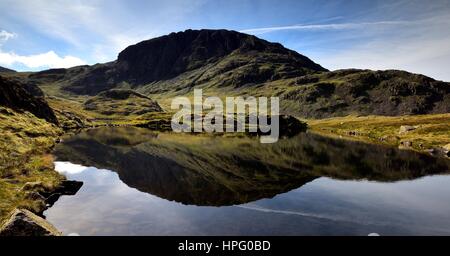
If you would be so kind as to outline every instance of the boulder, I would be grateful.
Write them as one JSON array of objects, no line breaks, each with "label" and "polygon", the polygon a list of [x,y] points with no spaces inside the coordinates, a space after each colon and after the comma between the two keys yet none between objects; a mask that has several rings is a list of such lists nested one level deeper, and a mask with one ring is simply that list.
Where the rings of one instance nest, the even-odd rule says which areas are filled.
[{"label": "boulder", "polygon": [[431,148],[424,151],[428,153],[433,156],[437,154],[437,150],[435,148]]},{"label": "boulder", "polygon": [[61,183],[57,188],[49,192],[41,192],[41,193],[46,199],[46,203],[50,206],[51,206],[63,195],[75,195],[83,185],[83,182],[79,181],[67,180],[65,180],[61,182]]},{"label": "boulder", "polygon": [[448,152],[444,149],[439,147],[434,147],[436,148],[432,148],[425,151],[434,156],[436,156],[443,157],[448,156]]},{"label": "boulder", "polygon": [[410,141],[401,141],[400,144],[399,148],[411,148],[412,146],[412,142]]},{"label": "boulder", "polygon": [[22,186],[21,191],[43,191],[47,190],[46,186],[40,181],[35,181],[37,182],[29,182],[25,183],[23,187]]},{"label": "boulder", "polygon": [[390,135],[385,135],[381,137],[380,140],[381,141],[387,142],[390,143],[397,143],[400,139],[399,137]]},{"label": "boulder", "polygon": [[402,134],[400,133],[405,133],[416,129],[419,127],[417,126],[412,126],[406,125],[402,125],[401,127],[400,125],[399,133]]},{"label": "boulder", "polygon": [[347,135],[352,136],[358,136],[361,134],[357,131],[349,131],[348,130]]},{"label": "boulder", "polygon": [[450,143],[445,145],[442,147],[445,151],[450,151]]},{"label": "boulder", "polygon": [[51,193],[59,193],[62,195],[75,195],[79,190],[82,187],[83,183],[82,181],[69,180],[65,180],[61,182],[61,184]]},{"label": "boulder", "polygon": [[41,181],[31,182],[27,182],[21,189],[25,194],[26,198],[33,200],[42,204],[40,208],[39,213],[43,212],[46,208],[50,207],[63,195],[75,195],[82,186],[84,182],[69,180],[64,180],[55,188],[49,188],[44,185]]},{"label": "boulder", "polygon": [[11,216],[4,224],[0,229],[0,236],[61,236],[62,234],[52,225],[44,219],[29,211],[24,209],[17,209],[13,211]]},{"label": "boulder", "polygon": [[280,136],[287,137],[292,137],[298,134],[307,130],[307,123],[303,122],[292,116],[288,115],[281,115],[279,120],[280,130]]}]

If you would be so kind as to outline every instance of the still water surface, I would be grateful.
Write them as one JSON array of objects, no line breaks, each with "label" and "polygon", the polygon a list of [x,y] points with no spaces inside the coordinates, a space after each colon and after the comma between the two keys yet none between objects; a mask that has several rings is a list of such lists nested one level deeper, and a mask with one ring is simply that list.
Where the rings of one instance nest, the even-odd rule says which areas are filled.
[{"label": "still water surface", "polygon": [[45,214],[48,220],[66,234],[93,235],[365,235],[372,233],[383,235],[450,235],[450,190],[449,161],[407,151],[375,145],[332,139],[308,133],[281,140],[275,144],[260,144],[256,138],[231,138],[157,133],[141,128],[122,127],[93,129],[66,138],[55,149],[56,169],[70,179],[83,181],[84,185],[75,196],[63,196]]}]

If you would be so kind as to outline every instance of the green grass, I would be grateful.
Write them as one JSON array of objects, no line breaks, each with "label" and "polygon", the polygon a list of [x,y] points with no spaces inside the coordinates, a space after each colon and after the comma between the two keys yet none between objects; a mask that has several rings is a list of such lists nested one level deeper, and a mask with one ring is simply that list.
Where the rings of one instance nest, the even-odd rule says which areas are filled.
[{"label": "green grass", "polygon": [[[450,143],[450,114],[432,114],[428,115],[420,115],[395,117],[377,116],[351,116],[332,118],[317,120],[308,120],[309,127],[313,130],[324,135],[339,136],[375,143],[379,143],[388,144],[394,146],[399,146],[402,141],[407,141],[412,142],[412,148],[420,151],[437,147],[442,147]],[[399,133],[399,128],[403,125],[419,126],[417,129],[403,133]]]},{"label": "green grass", "polygon": [[[85,97],[84,100],[76,99],[78,100],[72,100],[65,98],[50,96],[52,97],[47,97],[47,101],[50,106],[55,112],[62,127],[69,129],[74,129],[78,128],[74,118],[81,120],[85,127],[92,127],[110,125],[135,125],[165,118],[167,120],[167,114],[163,112],[149,112],[141,114],[132,113],[137,110],[139,106],[129,106],[132,104],[137,104],[131,99],[121,100],[103,105],[102,104],[98,105],[98,109],[86,110],[84,106],[84,102],[93,97]],[[104,113],[104,109],[115,110],[108,114]],[[131,108],[133,111],[128,114],[123,114]],[[65,114],[63,113],[70,113],[70,115]]]},{"label": "green grass", "polygon": [[41,211],[45,205],[42,200],[29,198],[26,192],[20,189],[28,182],[42,182],[43,189],[50,190],[58,185],[63,178],[53,168],[53,159],[48,153],[55,144],[55,139],[61,135],[62,131],[56,126],[36,117],[28,112],[20,113],[7,108],[0,107],[0,131],[2,135],[0,138],[0,223],[3,222],[10,212],[15,208],[25,208],[35,212]]}]

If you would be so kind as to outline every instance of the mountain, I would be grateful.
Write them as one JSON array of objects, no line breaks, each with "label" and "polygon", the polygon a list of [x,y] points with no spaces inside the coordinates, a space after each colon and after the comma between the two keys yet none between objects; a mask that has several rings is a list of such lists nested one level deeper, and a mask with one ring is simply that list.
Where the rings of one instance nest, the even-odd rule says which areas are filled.
[{"label": "mountain", "polygon": [[21,78],[25,83],[39,85],[50,95],[57,93],[68,98],[81,96],[89,98],[107,90],[116,89],[132,90],[156,100],[164,108],[169,106],[168,101],[175,96],[191,95],[194,88],[203,88],[207,94],[224,97],[241,95],[262,96],[279,96],[282,112],[299,117],[318,118],[341,116],[352,114],[361,115],[384,115],[391,116],[450,112],[450,84],[421,75],[396,70],[378,71],[350,69],[346,70],[328,71],[308,58],[277,43],[272,43],[253,36],[234,31],[233,30],[188,30],[144,41],[128,47],[119,53],[117,60],[108,63],[62,69],[53,69],[31,74]]},{"label": "mountain", "polygon": [[[58,123],[55,115],[53,111],[42,97],[32,96],[32,92],[28,91],[30,86],[25,86],[19,83],[0,76],[0,106],[8,107],[17,111],[29,111],[37,117],[47,120],[49,122],[56,124]],[[32,89],[32,91],[41,90],[37,87]]]},{"label": "mountain", "polygon": [[[117,60],[113,62],[91,66],[84,66],[67,69],[55,69],[37,73],[29,77],[38,82],[60,82],[64,91],[80,94],[94,95],[101,91],[107,90],[124,84],[129,85],[133,88],[143,87],[147,85],[184,77],[172,86],[178,90],[185,88],[189,89],[197,84],[213,80],[221,86],[230,85],[234,87],[238,87],[251,83],[260,83],[281,78],[294,77],[326,70],[306,57],[284,47],[277,43],[271,43],[253,36],[233,31],[221,30],[187,30],[183,32],[175,33],[141,42],[128,47],[120,53]],[[155,89],[155,86],[147,86],[149,90]],[[227,78],[218,80],[219,76]],[[188,73],[189,77],[184,78]]]},{"label": "mountain", "polygon": [[16,71],[11,69],[5,68],[0,66],[0,73],[9,73],[16,72]]},{"label": "mountain", "polygon": [[[306,57],[285,48],[280,44],[268,42],[250,35],[224,30],[188,30],[183,32],[175,33],[165,36],[141,42],[135,45],[128,47],[119,54],[117,64],[120,68],[124,79],[135,84],[143,84],[160,80],[166,80],[177,76],[185,72],[201,68],[207,64],[217,69],[216,74],[222,73],[247,66],[248,70],[257,69],[262,71],[256,79],[261,82],[269,80],[275,75],[286,77],[291,76],[297,76],[313,72],[326,70]],[[240,85],[244,84],[246,79],[254,83],[254,79],[240,77],[240,81],[235,81]],[[267,63],[273,64],[263,69]]]}]

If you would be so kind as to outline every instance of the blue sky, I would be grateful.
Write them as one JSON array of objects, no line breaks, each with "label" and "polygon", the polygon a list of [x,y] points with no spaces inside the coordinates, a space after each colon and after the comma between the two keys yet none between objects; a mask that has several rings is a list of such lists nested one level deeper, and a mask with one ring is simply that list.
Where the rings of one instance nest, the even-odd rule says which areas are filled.
[{"label": "blue sky", "polygon": [[267,40],[281,43],[285,46],[309,57],[330,70],[345,68],[401,69],[424,74],[440,80],[450,81],[450,0],[423,0],[357,1],[348,0],[336,1],[310,0],[302,1],[199,0],[147,1],[92,0],[88,1],[76,0],[0,0],[0,65],[20,70],[40,70],[50,68],[99,63],[116,59],[118,53],[128,45],[175,31],[180,31],[190,28],[194,29],[207,28],[213,29],[222,28],[240,31],[258,36]]}]

